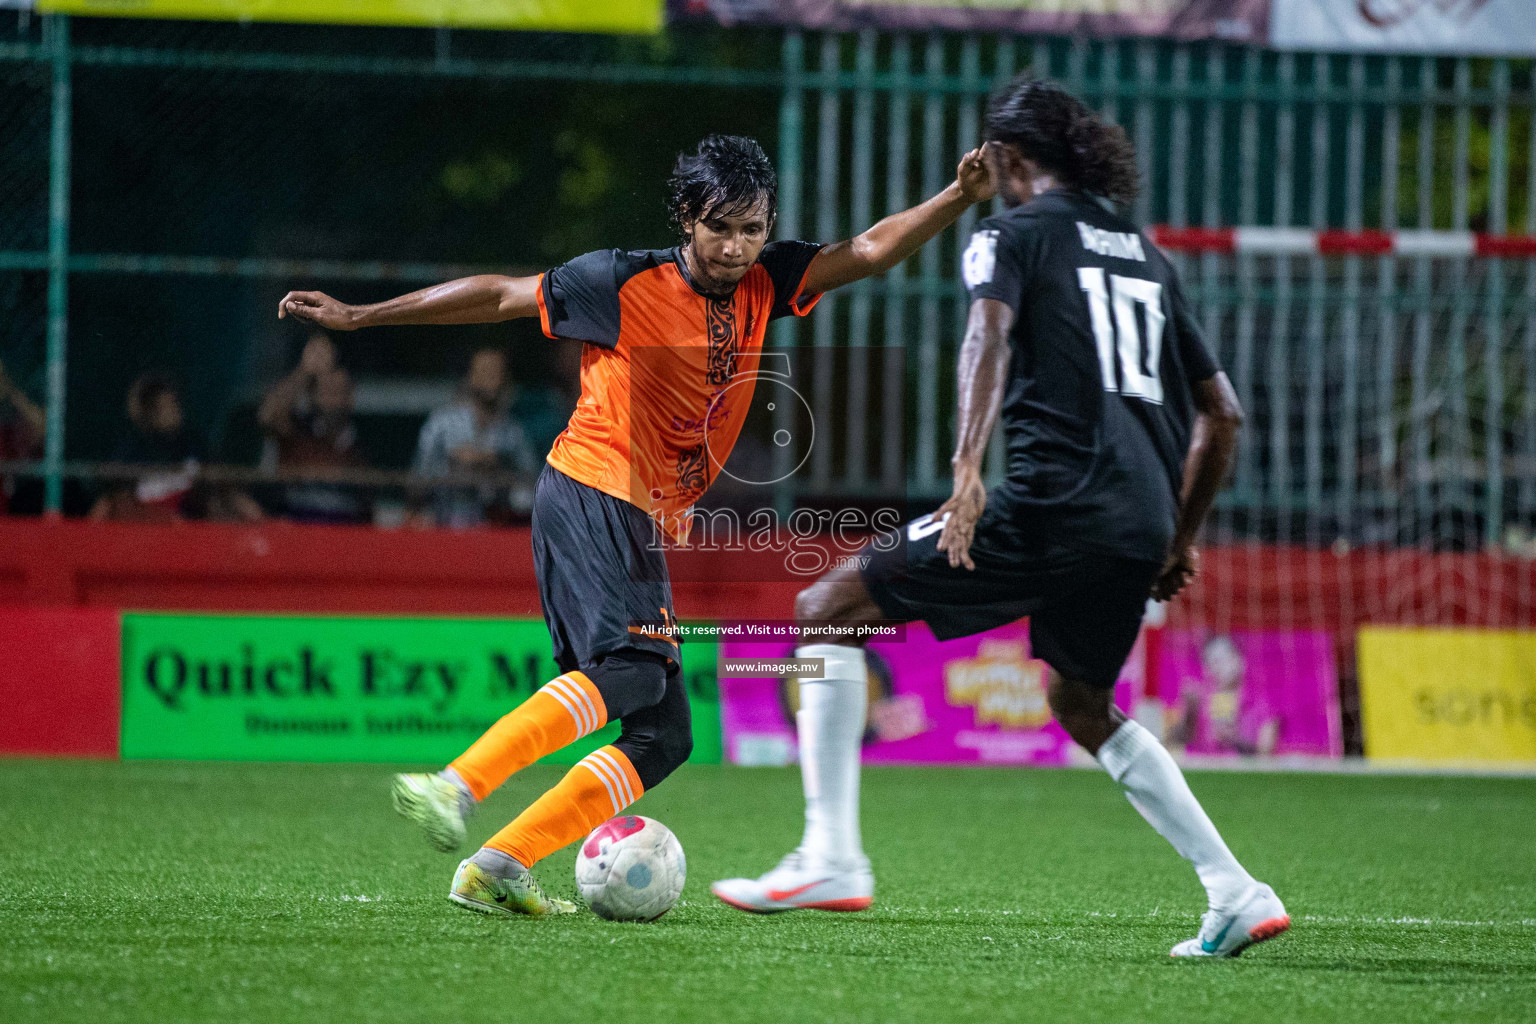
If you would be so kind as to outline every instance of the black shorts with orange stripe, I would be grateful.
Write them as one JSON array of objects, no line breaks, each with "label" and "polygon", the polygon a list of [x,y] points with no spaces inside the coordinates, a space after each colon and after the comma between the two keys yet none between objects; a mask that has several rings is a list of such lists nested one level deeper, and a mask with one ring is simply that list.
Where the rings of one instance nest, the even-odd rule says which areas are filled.
[{"label": "black shorts with orange stripe", "polygon": [[562,672],[590,669],[606,656],[625,650],[648,651],[680,664],[678,643],[670,628],[675,621],[672,593],[665,557],[652,520],[636,506],[573,479],[546,464],[537,483],[532,512],[532,544],[541,602],[553,645],[554,657]]}]

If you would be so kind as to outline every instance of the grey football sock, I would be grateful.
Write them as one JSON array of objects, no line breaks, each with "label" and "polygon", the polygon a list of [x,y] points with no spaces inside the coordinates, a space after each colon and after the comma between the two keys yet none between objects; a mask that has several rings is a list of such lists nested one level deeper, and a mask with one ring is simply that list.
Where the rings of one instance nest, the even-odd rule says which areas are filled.
[{"label": "grey football sock", "polygon": [[478,802],[467,784],[459,774],[450,766],[437,773],[439,777],[454,784],[459,792],[459,801],[461,814],[466,818],[472,815]]},{"label": "grey football sock", "polygon": [[482,847],[469,859],[474,863],[491,875],[504,878],[514,877],[527,871],[526,867],[506,853],[487,847]]}]

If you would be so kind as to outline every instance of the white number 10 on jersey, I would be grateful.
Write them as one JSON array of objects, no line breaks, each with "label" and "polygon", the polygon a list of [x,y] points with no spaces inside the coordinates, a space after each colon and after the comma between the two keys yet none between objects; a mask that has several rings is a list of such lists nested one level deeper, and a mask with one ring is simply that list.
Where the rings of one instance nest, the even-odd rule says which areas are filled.
[{"label": "white number 10 on jersey", "polygon": [[[1165,318],[1161,304],[1161,284],[1149,280],[1111,275],[1106,289],[1106,274],[1102,268],[1084,267],[1077,270],[1080,286],[1087,296],[1104,389],[1112,393],[1119,392],[1156,404],[1163,402],[1163,388],[1158,375]],[[1144,308],[1147,335],[1143,349],[1136,308],[1137,303]],[[1122,385],[1117,385],[1115,365],[1117,351]],[[1113,301],[1113,323],[1111,319],[1111,296]]]}]

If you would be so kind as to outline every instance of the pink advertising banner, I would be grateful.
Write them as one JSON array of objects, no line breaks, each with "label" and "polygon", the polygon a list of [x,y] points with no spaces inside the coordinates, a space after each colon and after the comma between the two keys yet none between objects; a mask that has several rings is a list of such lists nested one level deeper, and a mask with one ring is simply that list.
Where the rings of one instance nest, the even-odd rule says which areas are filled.
[{"label": "pink advertising banner", "polygon": [[[865,763],[1049,765],[1068,764],[1072,742],[1051,718],[1044,690],[1044,663],[1031,658],[1027,624],[1017,623],[971,637],[941,643],[923,624],[913,623],[902,642],[868,643],[870,702],[864,752]],[[796,684],[778,679],[720,678],[721,710],[727,757],[739,764],[783,764],[795,760],[794,709],[799,706]],[[724,657],[788,657],[794,652],[791,644],[727,643],[720,650]],[[1116,701],[1127,708],[1140,686],[1139,670],[1133,679],[1121,678]],[[1139,644],[1128,664],[1138,669],[1142,662]]]},{"label": "pink advertising banner", "polygon": [[942,29],[968,31],[1102,36],[1166,36],[1183,39],[1222,39],[1237,42],[1262,42],[1266,37],[1271,0],[985,0],[707,0],[667,0],[670,19],[709,19],[725,25],[756,24],[790,24],[818,30],[848,31],[869,28],[912,30]]},{"label": "pink advertising banner", "polygon": [[1196,756],[1284,756],[1343,757],[1343,745],[1336,664],[1331,635],[1322,631],[1202,633],[1166,630],[1161,642],[1159,688],[1166,708],[1164,738],[1168,747]]},{"label": "pink advertising banner", "polygon": [[[867,763],[920,764],[1062,765],[1087,760],[1050,716],[1045,695],[1045,664],[1030,656],[1027,624],[1017,623],[968,638],[940,643],[922,624],[912,624],[902,642],[868,643],[870,704],[863,757]],[[1332,642],[1326,633],[1244,633],[1208,635],[1166,630],[1159,647],[1158,676],[1167,699],[1165,719],[1172,743],[1196,755],[1299,754],[1342,756]],[[798,683],[792,679],[722,677],[719,682],[726,759],[738,764],[787,764],[796,760],[794,713],[798,706]],[[1129,714],[1145,692],[1143,644],[1138,641],[1116,686],[1115,702]],[[720,656],[732,658],[788,658],[793,644],[726,642]]]}]

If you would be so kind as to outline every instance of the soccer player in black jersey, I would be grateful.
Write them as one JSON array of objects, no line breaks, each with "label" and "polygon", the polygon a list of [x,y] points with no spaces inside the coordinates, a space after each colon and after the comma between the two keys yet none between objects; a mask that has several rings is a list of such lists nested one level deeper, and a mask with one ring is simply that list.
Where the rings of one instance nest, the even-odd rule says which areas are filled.
[{"label": "soccer player in black jersey", "polygon": [[[959,362],[959,419],[952,496],[933,514],[909,522],[892,545],[869,545],[863,570],[834,570],[798,595],[796,613],[802,627],[923,620],[941,640],[969,635],[1029,616],[1033,654],[1049,664],[1048,698],[1056,719],[1123,787],[1132,805],[1193,865],[1207,892],[1209,909],[1197,936],[1174,947],[1173,956],[1229,956],[1286,930],[1290,920],[1271,888],[1253,879],[1234,858],[1157,738],[1113,706],[1113,686],[1138,634],[1146,600],[1172,598],[1197,572],[1196,535],[1229,466],[1242,416],[1230,384],[1205,345],[1170,264],[1136,227],[1113,211],[1137,190],[1134,151],[1124,135],[1056,85],[1021,76],[993,99],[986,122],[987,158],[1008,210],[980,223],[965,252],[962,270],[972,303]],[[869,906],[873,882],[858,834],[858,763],[866,689],[862,647],[808,643],[796,656],[825,658],[825,679],[803,680],[799,728],[807,806],[803,845],[762,878],[716,882],[715,893],[730,904],[763,913],[805,907],[848,911]],[[1007,441],[1006,481],[989,493],[981,482],[982,455],[1000,411]]]}]

